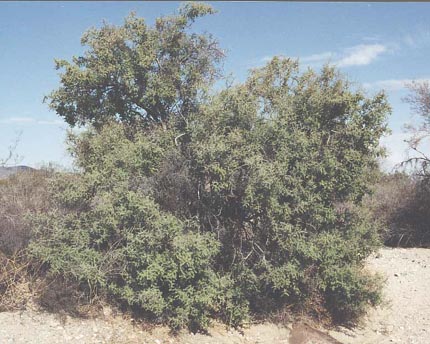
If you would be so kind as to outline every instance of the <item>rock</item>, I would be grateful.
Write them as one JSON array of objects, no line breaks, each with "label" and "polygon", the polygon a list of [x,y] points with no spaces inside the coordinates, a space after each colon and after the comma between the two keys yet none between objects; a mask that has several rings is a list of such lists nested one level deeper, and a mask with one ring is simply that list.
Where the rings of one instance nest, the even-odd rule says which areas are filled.
[{"label": "rock", "polygon": [[394,326],[393,325],[389,325],[386,327],[386,331],[389,333],[393,332],[394,328]]},{"label": "rock", "polygon": [[103,315],[106,317],[110,317],[112,314],[113,313],[111,308],[108,306],[104,306],[103,309]]}]

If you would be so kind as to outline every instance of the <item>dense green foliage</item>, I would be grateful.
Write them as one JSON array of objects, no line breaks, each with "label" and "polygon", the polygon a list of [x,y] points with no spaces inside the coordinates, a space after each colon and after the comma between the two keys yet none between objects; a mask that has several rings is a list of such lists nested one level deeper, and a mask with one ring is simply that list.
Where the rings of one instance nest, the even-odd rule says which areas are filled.
[{"label": "dense green foliage", "polygon": [[96,135],[90,132],[84,133],[82,137],[74,138],[73,147],[78,156],[77,163],[85,172],[81,175],[59,175],[52,186],[53,202],[50,211],[34,219],[34,230],[38,240],[31,244],[33,254],[44,259],[51,271],[88,284],[91,291],[101,288],[110,292],[130,305],[138,307],[155,317],[168,319],[173,327],[181,327],[196,322],[201,325],[207,324],[207,309],[219,292],[216,276],[211,267],[211,260],[219,251],[219,246],[211,233],[198,232],[196,223],[191,220],[181,220],[162,210],[154,201],[146,184],[150,182],[163,155],[163,149],[158,148],[163,138],[163,132],[156,132],[152,135],[138,135],[130,142],[121,127],[114,126],[104,129]]},{"label": "dense green foliage", "polygon": [[132,14],[126,19],[123,26],[117,27],[105,24],[102,28],[89,30],[83,35],[81,43],[89,48],[84,56],[74,57],[72,61],[56,60],[56,68],[64,70],[61,74],[61,87],[46,98],[50,106],[71,125],[91,123],[98,126],[118,117],[121,121],[136,125],[164,122],[171,115],[182,117],[194,111],[207,86],[214,80],[219,71],[217,66],[223,55],[216,42],[210,35],[186,34],[189,28],[196,18],[215,12],[209,5],[190,3],[181,7],[179,13],[174,16],[157,19],[154,27],[148,26],[144,20]]},{"label": "dense green foliage", "polygon": [[[76,90],[86,89],[89,81],[83,74],[99,75],[93,63],[76,67],[67,64],[61,87],[51,95],[52,106],[72,124],[89,122],[95,124],[79,135],[71,135],[70,146],[81,173],[58,176],[51,186],[51,211],[33,218],[34,238],[30,247],[32,255],[45,263],[52,273],[78,280],[92,292],[106,293],[155,319],[169,322],[172,327],[204,328],[211,317],[219,317],[231,325],[238,325],[248,316],[276,311],[287,307],[315,313],[325,309],[335,320],[352,321],[363,312],[367,304],[379,301],[378,281],[362,272],[362,261],[378,245],[377,228],[360,205],[377,168],[376,159],[383,153],[378,147],[379,139],[386,129],[385,119],[390,110],[383,93],[370,98],[359,91],[354,91],[348,81],[333,68],[325,66],[321,72],[308,71],[301,73],[297,62],[287,58],[275,58],[264,67],[252,71],[245,82],[197,100],[194,91],[180,93],[189,86],[189,79],[179,76],[175,83],[175,92],[169,89],[162,115],[147,108],[142,121],[153,121],[152,126],[130,126],[130,119],[140,115],[130,111],[129,92],[119,87],[120,99],[112,98],[104,92],[95,92],[89,87],[90,101]],[[111,50],[110,40],[122,31],[144,42],[150,35],[155,41],[171,33],[172,27],[179,32],[181,53],[193,55],[198,66],[191,89],[198,90],[212,60],[200,46],[197,54],[188,49],[190,36],[182,31],[187,20],[212,11],[207,6],[187,5],[178,16],[156,21],[157,30],[146,28],[143,32],[141,19],[135,19],[120,28],[90,32],[92,49]],[[158,81],[154,84],[138,81],[139,72],[132,68],[127,71],[129,78],[145,89],[141,97],[153,105],[152,94],[164,94],[165,75],[161,70],[141,71],[147,78]],[[179,114],[168,110],[172,94],[179,97],[182,107]],[[96,66],[105,65],[101,55],[90,54]],[[177,46],[166,45],[166,56],[175,56]],[[129,58],[119,54],[115,63],[128,65]],[[134,64],[149,63],[143,55],[132,59]],[[183,68],[183,62],[168,59],[174,68]],[[193,103],[193,110],[183,105]]]}]

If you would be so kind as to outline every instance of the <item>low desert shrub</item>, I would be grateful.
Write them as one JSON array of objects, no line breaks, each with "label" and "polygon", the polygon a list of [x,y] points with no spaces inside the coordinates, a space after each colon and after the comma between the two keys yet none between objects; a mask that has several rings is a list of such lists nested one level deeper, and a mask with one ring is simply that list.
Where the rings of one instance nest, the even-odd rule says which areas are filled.
[{"label": "low desert shrub", "polygon": [[375,220],[379,221],[382,229],[381,235],[386,245],[407,247],[418,246],[428,246],[430,243],[430,187],[427,180],[419,177],[398,172],[393,174],[384,175],[377,184],[372,195],[366,199],[365,204],[373,214]]},{"label": "low desert shrub", "polygon": [[0,251],[9,256],[13,256],[26,247],[31,237],[31,228],[26,220],[27,215],[46,211],[48,206],[49,198],[47,192],[47,186],[49,182],[49,177],[53,172],[47,169],[36,170],[20,172],[0,181]]}]

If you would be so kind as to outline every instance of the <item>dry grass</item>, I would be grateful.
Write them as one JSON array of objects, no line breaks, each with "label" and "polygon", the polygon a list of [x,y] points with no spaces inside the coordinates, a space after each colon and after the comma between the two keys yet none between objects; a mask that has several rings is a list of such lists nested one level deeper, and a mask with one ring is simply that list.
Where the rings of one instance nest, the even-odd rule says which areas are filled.
[{"label": "dry grass", "polygon": [[47,188],[51,172],[45,171],[27,171],[13,175],[5,179],[0,180],[0,311],[13,311],[36,307],[34,301],[44,287],[45,281],[40,276],[39,267],[35,267],[25,255],[25,250],[31,237],[31,229],[27,220],[28,214],[46,210],[48,205]]},{"label": "dry grass", "polygon": [[48,186],[53,172],[48,170],[38,170],[18,173],[0,181],[0,311],[13,311],[27,308],[34,309],[42,308],[49,311],[78,316],[86,316],[95,312],[97,302],[93,299],[89,300],[74,281],[66,281],[46,275],[42,265],[37,265],[26,256],[26,249],[32,235],[31,227],[27,218],[28,215],[47,211],[49,204]]},{"label": "dry grass", "polygon": [[90,298],[87,293],[80,288],[78,283],[74,281],[66,280],[47,275],[41,265],[36,265],[26,257],[24,252],[21,251],[10,257],[0,253],[0,312],[9,311],[38,310],[43,310],[56,314],[62,319],[68,316],[74,317],[89,318],[97,317],[103,314],[103,310],[106,305],[103,299],[96,297]]},{"label": "dry grass", "polygon": [[423,180],[400,173],[384,176],[380,182],[375,188],[375,193],[364,201],[373,214],[374,218],[380,221],[384,230],[381,235],[386,245],[393,246],[413,247],[426,246],[430,246],[430,231],[429,227],[430,215],[430,186],[427,180]]},{"label": "dry grass", "polygon": [[41,309],[55,313],[61,316],[91,317],[99,315],[103,310],[104,303],[102,299],[82,289],[76,281],[70,280],[47,274],[43,265],[37,264],[26,255],[26,249],[32,236],[32,229],[28,220],[28,215],[46,212],[50,206],[49,188],[50,178],[54,172],[49,170],[34,170],[15,174],[5,179],[0,179],[0,311],[14,311],[28,309],[37,310]]},{"label": "dry grass", "polygon": [[48,206],[49,197],[47,197],[49,178],[52,172],[45,170],[40,171],[29,171],[16,174],[0,181],[0,251],[9,257],[13,256],[18,252],[26,248],[31,236],[31,229],[26,218],[29,213],[33,213],[45,211]]},{"label": "dry grass", "polygon": [[34,270],[30,268],[30,264],[23,256],[21,252],[10,257],[0,254],[0,311],[11,311],[22,310],[26,308],[35,308],[34,301],[37,295],[39,295],[44,286],[43,285],[43,281]]}]

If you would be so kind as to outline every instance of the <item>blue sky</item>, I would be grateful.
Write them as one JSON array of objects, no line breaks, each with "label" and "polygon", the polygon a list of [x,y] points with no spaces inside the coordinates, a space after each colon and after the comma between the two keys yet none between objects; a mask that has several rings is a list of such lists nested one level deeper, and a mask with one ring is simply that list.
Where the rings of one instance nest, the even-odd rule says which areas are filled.
[{"label": "blue sky", "polygon": [[[261,66],[275,54],[299,58],[302,64],[317,68],[327,61],[335,64],[352,80],[372,94],[381,89],[386,89],[393,111],[389,124],[394,134],[382,140],[391,153],[384,165],[387,169],[404,158],[406,145],[402,142],[408,135],[403,132],[403,124],[412,121],[409,106],[400,100],[407,94],[403,84],[413,79],[430,80],[430,3],[299,3],[277,2],[212,2],[219,14],[199,20],[194,27],[195,31],[213,33],[227,53],[224,68],[226,74],[232,73],[237,81],[244,80],[250,68]],[[103,20],[119,25],[130,11],[134,10],[152,24],[157,16],[171,13],[179,7],[180,2],[0,2],[0,65],[1,71],[0,94],[0,158],[6,155],[7,148],[21,132],[17,152],[22,157],[20,163],[36,167],[43,163],[52,162],[69,167],[72,161],[68,156],[64,142],[67,127],[42,101],[43,97],[58,86],[59,79],[53,63],[54,58],[69,59],[85,50],[80,44],[80,37],[85,30],[93,26],[100,26]],[[425,152],[430,152],[429,147],[424,147]]]}]

